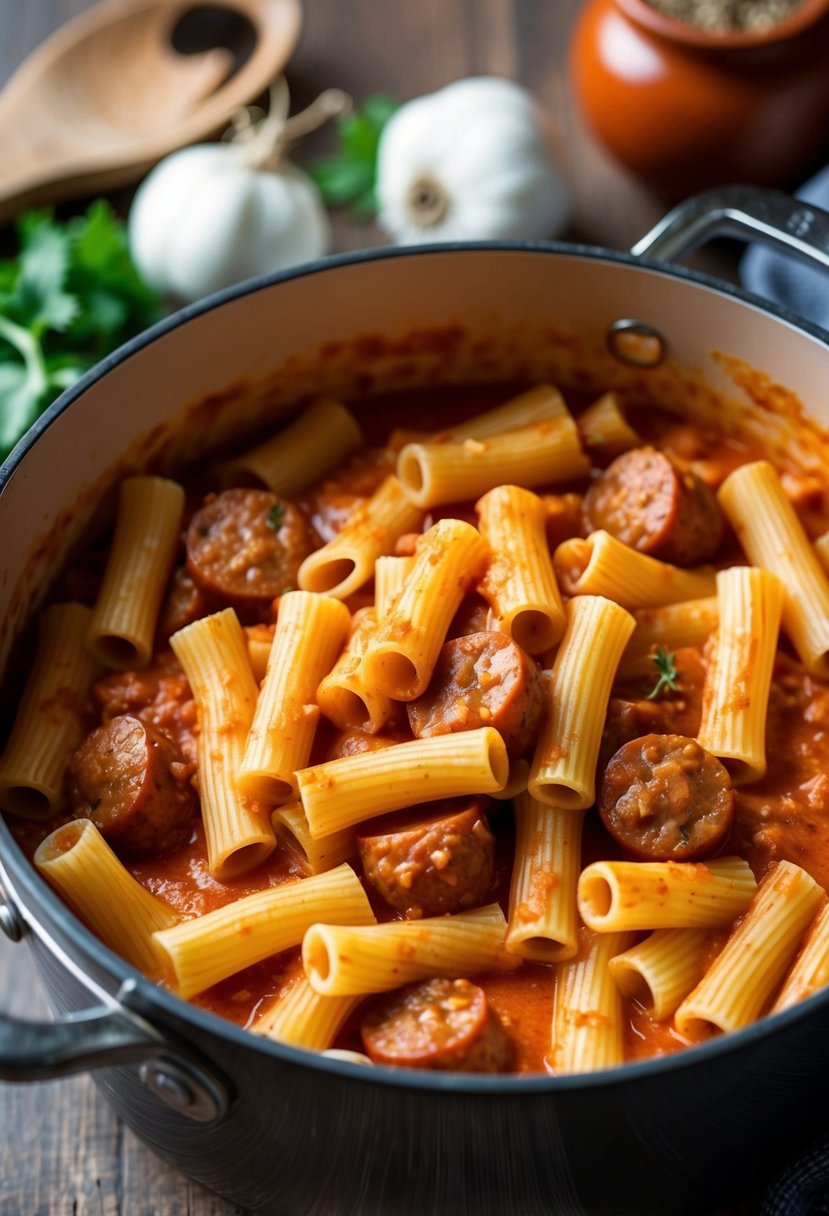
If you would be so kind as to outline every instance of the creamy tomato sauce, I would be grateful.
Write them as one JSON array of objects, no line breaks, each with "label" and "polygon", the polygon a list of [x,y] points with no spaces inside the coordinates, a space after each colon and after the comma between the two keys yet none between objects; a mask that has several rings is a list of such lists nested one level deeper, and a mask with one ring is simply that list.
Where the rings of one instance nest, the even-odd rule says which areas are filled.
[{"label": "creamy tomato sauce", "polygon": [[[720,853],[738,852],[747,858],[759,880],[778,859],[791,860],[829,888],[829,685],[806,674],[783,641],[775,667],[767,722],[768,773],[763,779],[737,791],[735,824]],[[299,505],[320,544],[329,540],[394,467],[386,442],[396,426],[433,431],[502,403],[516,386],[397,395],[375,403],[361,414],[368,446],[300,498]],[[162,857],[122,858],[135,879],[186,916],[199,916],[247,894],[302,877],[303,871],[294,854],[279,846],[266,863],[233,882],[218,882],[208,871],[203,831],[199,822],[185,845]],[[114,674],[97,683],[89,726],[116,713],[138,713],[177,741],[186,760],[195,766],[197,725],[195,707],[184,674],[167,646],[161,646],[147,670]],[[599,773],[622,739],[655,730],[694,736],[699,726],[701,698],[707,659],[704,648],[676,652],[679,688],[654,701],[646,699],[653,679],[616,684],[613,692],[599,764]],[[525,962],[516,972],[477,977],[513,1043],[515,1072],[542,1073],[549,1050],[554,986],[554,968]],[[694,428],[669,414],[631,410],[631,419],[642,437],[715,488],[733,468],[757,457],[742,441]],[[249,1026],[273,997],[285,990],[300,969],[298,951],[289,951],[239,972],[195,998],[194,1003],[242,1026]],[[674,1052],[689,1044],[669,1023],[657,1023],[635,1000],[626,1001],[625,1053],[632,1060]],[[505,909],[507,904],[513,833],[508,804],[493,804],[490,824],[496,838],[498,894]],[[555,487],[549,527],[551,544],[574,534],[584,483]],[[356,751],[367,745],[357,732],[339,732],[323,719],[315,742],[311,763]],[[185,619],[216,608],[203,601],[179,569],[167,603],[168,616]],[[604,830],[594,810],[587,813],[582,863],[622,856],[619,847]],[[811,494],[809,483],[788,473],[787,492],[803,508],[811,534],[826,526],[824,504]],[[29,854],[65,817],[41,826],[15,820],[11,826]],[[469,622],[480,619],[482,600],[469,595],[458,612],[457,631],[469,633]],[[358,1011],[343,1029],[338,1045],[361,1051]],[[430,512],[423,528],[442,515],[475,520],[471,503]],[[393,741],[411,737],[402,711],[384,728],[383,737]],[[713,959],[725,941],[724,931],[709,933],[706,961]],[[86,567],[68,576],[73,587],[96,582]],[[373,907],[382,920],[397,916],[372,894]],[[347,602],[352,612],[372,598],[363,591]],[[726,538],[723,551],[741,560],[733,538]],[[245,621],[270,620],[271,612]]]}]

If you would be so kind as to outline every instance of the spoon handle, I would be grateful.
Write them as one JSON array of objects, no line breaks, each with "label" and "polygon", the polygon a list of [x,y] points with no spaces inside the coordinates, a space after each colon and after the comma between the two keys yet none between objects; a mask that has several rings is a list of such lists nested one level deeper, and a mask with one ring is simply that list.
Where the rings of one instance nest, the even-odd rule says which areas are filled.
[{"label": "spoon handle", "polygon": [[56,31],[23,62],[0,95],[0,224],[23,207],[77,195],[92,195],[137,179],[162,157],[181,147],[214,136],[225,126],[234,110],[256,98],[283,69],[299,35],[301,21],[300,0],[202,0],[201,7],[235,11],[252,25],[256,43],[250,56],[234,74],[232,53],[222,46],[184,56],[173,49],[172,34],[183,15],[192,10],[192,0],[103,0]]}]

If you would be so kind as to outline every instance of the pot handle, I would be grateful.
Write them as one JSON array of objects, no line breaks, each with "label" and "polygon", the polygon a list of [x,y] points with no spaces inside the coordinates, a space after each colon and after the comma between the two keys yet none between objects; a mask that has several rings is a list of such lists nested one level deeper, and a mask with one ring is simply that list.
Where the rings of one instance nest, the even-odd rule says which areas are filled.
[{"label": "pot handle", "polygon": [[[0,1081],[19,1082],[52,1079],[96,1069],[138,1064],[137,1078],[167,1106],[197,1122],[208,1125],[221,1121],[231,1106],[231,1091],[226,1081],[187,1045],[173,1041],[148,1021],[151,1012],[134,979],[125,980],[115,997],[97,989],[99,1004],[82,1011],[59,1015],[52,1023],[22,1020],[0,1011]],[[4,889],[0,870],[0,928],[12,942],[21,940],[28,928]],[[47,937],[44,942],[59,962],[88,988],[96,987],[55,941]]]},{"label": "pot handle", "polygon": [[656,226],[631,248],[632,255],[660,261],[672,261],[680,258],[702,244],[716,237],[727,236],[771,245],[802,260],[829,269],[829,213],[775,190],[745,185],[733,185],[711,190],[684,201],[671,210]]}]

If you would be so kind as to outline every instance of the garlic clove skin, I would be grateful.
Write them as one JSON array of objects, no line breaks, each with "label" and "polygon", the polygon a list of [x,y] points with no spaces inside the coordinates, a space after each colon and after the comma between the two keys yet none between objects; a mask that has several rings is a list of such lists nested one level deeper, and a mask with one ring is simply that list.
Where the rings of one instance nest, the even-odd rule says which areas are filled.
[{"label": "garlic clove skin", "polygon": [[314,183],[303,171],[283,160],[274,171],[251,166],[244,145],[215,144],[190,147],[167,157],[155,167],[137,190],[128,219],[129,248],[139,272],[160,294],[187,303],[253,276],[277,271],[321,257],[329,250],[331,237],[328,218]]},{"label": "garlic clove skin", "polygon": [[392,116],[380,137],[377,171],[378,222],[398,244],[485,239],[543,239],[560,231],[568,219],[569,203],[565,182],[554,161],[538,110],[528,91],[505,79],[482,77],[459,81],[433,93],[404,104]]}]

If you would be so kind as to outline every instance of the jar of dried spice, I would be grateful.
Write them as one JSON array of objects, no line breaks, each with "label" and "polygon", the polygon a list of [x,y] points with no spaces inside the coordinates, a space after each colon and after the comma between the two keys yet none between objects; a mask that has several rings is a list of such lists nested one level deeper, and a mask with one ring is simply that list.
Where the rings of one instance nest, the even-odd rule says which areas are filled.
[{"label": "jar of dried spice", "polygon": [[587,0],[575,28],[569,54],[572,88],[590,126],[614,155],[665,197],[673,199],[729,180],[792,186],[829,155],[829,0]]}]

